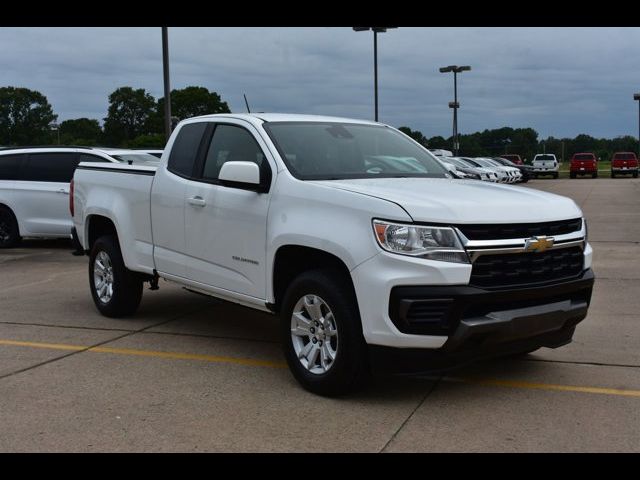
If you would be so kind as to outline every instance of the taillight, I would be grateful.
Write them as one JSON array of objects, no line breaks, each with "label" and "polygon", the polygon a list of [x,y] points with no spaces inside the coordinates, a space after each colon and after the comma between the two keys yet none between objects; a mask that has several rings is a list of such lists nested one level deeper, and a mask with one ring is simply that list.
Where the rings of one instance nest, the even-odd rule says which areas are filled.
[{"label": "taillight", "polygon": [[69,208],[72,218],[74,215],[74,181],[72,178],[70,183],[69,198]]}]

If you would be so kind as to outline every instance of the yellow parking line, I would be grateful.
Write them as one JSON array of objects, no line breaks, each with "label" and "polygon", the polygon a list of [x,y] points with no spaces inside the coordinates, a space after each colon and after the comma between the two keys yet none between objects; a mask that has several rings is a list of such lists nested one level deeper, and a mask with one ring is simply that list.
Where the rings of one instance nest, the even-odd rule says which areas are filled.
[{"label": "yellow parking line", "polygon": [[263,360],[198,354],[193,354],[147,350],[142,350],[107,347],[93,347],[74,345],[49,343],[6,340],[0,340],[0,345],[17,346],[57,350],[80,351],[84,350],[90,352],[107,353],[125,355],[132,355],[152,357],[172,359],[195,360],[217,363],[230,363],[248,366],[255,366],[275,368],[285,368],[286,364],[282,362],[275,362]]},{"label": "yellow parking line", "polygon": [[596,387],[587,387],[567,385],[538,383],[522,381],[506,380],[445,377],[444,381],[465,383],[474,385],[491,386],[525,389],[534,389],[552,391],[560,391],[599,394],[621,396],[640,397],[640,390],[632,390]]},{"label": "yellow parking line", "polygon": [[[57,350],[76,351],[86,351],[91,352],[141,356],[171,359],[193,360],[217,363],[228,363],[249,366],[254,366],[274,368],[286,368],[286,363],[256,359],[173,352],[106,347],[102,346],[94,347],[64,344],[20,341],[0,339],[0,345],[15,346]],[[443,377],[443,381],[469,384],[474,385],[528,389],[585,393],[632,397],[640,398],[640,390],[633,390],[597,387],[589,387],[508,380],[468,378],[460,377]]]}]

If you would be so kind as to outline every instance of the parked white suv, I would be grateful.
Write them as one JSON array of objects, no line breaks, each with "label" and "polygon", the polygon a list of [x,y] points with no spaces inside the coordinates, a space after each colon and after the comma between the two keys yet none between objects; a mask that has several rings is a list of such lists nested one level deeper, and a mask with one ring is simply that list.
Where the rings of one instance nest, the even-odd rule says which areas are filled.
[{"label": "parked white suv", "polygon": [[117,164],[122,163],[158,162],[157,158],[142,152],[120,149],[106,149],[70,147],[36,147],[32,148],[8,148],[0,149],[0,249],[14,246],[24,237],[70,238],[72,222],[69,212],[69,183],[79,162],[93,162]]},{"label": "parked white suv", "polygon": [[532,176],[536,178],[543,175],[550,175],[554,178],[557,179],[559,175],[559,164],[554,154],[536,154],[532,162],[533,169]]}]

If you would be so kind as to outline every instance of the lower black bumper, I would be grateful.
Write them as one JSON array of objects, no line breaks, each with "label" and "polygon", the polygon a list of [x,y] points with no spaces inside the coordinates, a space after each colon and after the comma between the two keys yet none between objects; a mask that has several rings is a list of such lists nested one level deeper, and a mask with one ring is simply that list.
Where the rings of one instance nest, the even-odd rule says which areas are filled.
[{"label": "lower black bumper", "polygon": [[[399,330],[414,334],[448,335],[446,343],[440,349],[404,349],[369,345],[372,365],[376,371],[391,372],[433,372],[457,367],[480,359],[529,351],[542,347],[556,348],[571,342],[576,325],[586,317],[594,281],[593,271],[589,268],[579,278],[551,285],[515,289],[489,290],[466,286],[418,287],[400,287],[393,290],[390,305],[390,315]],[[417,314],[412,315],[411,305],[418,303]]]}]

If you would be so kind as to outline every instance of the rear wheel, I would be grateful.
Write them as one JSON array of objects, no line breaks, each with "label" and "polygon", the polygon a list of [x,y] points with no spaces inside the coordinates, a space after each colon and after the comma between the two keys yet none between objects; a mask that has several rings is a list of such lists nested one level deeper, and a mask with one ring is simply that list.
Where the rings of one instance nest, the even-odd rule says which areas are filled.
[{"label": "rear wheel", "polygon": [[638,178],[638,173],[637,171],[633,173],[633,178]]},{"label": "rear wheel", "polygon": [[108,235],[99,238],[94,244],[91,250],[89,264],[89,277],[91,293],[96,306],[103,315],[116,318],[133,314],[137,309],[142,297],[143,280],[139,275],[127,269],[124,263],[116,236]]},{"label": "rear wheel", "polygon": [[611,174],[611,178],[615,178],[615,175],[612,170]]},{"label": "rear wheel", "polygon": [[596,178],[598,177],[598,173],[596,172],[595,171],[592,175],[592,178]]},{"label": "rear wheel", "polygon": [[302,273],[288,287],[282,306],[281,315],[284,353],[292,374],[304,388],[314,393],[327,396],[343,395],[362,386],[369,377],[366,343],[363,336],[361,323],[354,291],[350,281],[342,272],[332,269],[321,269]]},{"label": "rear wheel", "polygon": [[576,173],[575,172],[571,172],[570,174],[570,178],[573,179],[577,178],[576,177]]},{"label": "rear wheel", "polygon": [[558,179],[559,175],[559,173],[554,173],[553,176],[554,179]]},{"label": "rear wheel", "polygon": [[21,238],[19,232],[18,224],[14,214],[8,207],[0,207],[0,248],[8,248],[15,247],[20,242]]}]

